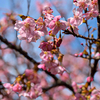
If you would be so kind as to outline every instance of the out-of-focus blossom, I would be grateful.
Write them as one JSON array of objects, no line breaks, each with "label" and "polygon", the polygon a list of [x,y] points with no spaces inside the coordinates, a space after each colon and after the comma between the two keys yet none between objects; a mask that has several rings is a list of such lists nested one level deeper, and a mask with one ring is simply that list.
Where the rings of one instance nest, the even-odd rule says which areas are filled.
[{"label": "out-of-focus blossom", "polygon": [[13,89],[14,92],[21,92],[22,90],[22,86],[18,83],[14,85],[12,89]]},{"label": "out-of-focus blossom", "polygon": [[85,10],[91,2],[91,0],[74,0],[74,4],[77,6],[79,6],[79,8],[83,8]]},{"label": "out-of-focus blossom", "polygon": [[93,8],[93,6],[89,6],[88,10],[89,8],[89,11],[88,12],[84,14],[86,19],[89,20],[90,18],[94,18],[98,16],[99,14],[97,9]]},{"label": "out-of-focus blossom", "polygon": [[90,100],[99,100],[100,98],[100,91],[95,89],[94,89],[91,94]]},{"label": "out-of-focus blossom", "polygon": [[89,82],[93,81],[93,78],[91,77],[87,77],[87,82]]},{"label": "out-of-focus blossom", "polygon": [[44,61],[51,61],[53,58],[53,56],[50,51],[46,52],[45,51],[40,53],[40,58]]},{"label": "out-of-focus blossom", "polygon": [[49,7],[51,7],[51,3],[50,2],[46,2],[42,3],[39,1],[37,1],[36,4],[37,8],[40,13],[42,13],[42,11]]},{"label": "out-of-focus blossom", "polygon": [[28,97],[32,99],[33,97],[35,99],[36,98],[40,95],[42,94],[42,89],[40,85],[38,84],[31,86],[31,88],[29,92],[22,91],[19,95],[19,96],[23,96]]},{"label": "out-of-focus blossom", "polygon": [[8,22],[7,18],[3,17],[4,18],[0,19],[0,33],[2,33],[6,30],[8,26]]},{"label": "out-of-focus blossom", "polygon": [[76,93],[75,96],[76,97],[75,100],[87,100],[85,97],[78,93]]},{"label": "out-of-focus blossom", "polygon": [[26,75],[28,80],[33,83],[39,83],[40,81],[37,75],[36,76],[36,72],[35,74],[32,69],[26,69],[25,71],[25,75]]}]

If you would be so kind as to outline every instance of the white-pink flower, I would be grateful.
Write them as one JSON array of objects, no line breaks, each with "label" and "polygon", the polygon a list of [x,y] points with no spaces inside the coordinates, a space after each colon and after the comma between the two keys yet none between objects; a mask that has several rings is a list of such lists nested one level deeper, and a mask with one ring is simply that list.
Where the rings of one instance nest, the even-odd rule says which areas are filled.
[{"label": "white-pink flower", "polygon": [[91,18],[97,17],[99,14],[97,9],[95,8],[92,7],[94,6],[89,6],[88,10],[89,8],[89,11],[88,12],[84,14],[86,19],[89,20]]},{"label": "white-pink flower", "polygon": [[36,40],[40,38],[40,37],[44,35],[44,32],[36,30],[35,31],[36,24],[33,18],[27,18],[23,21],[17,21],[14,28],[16,30],[20,33],[18,36],[19,39],[22,40],[27,40],[29,42],[36,42]]},{"label": "white-pink flower", "polygon": [[42,51],[40,54],[40,57],[42,60],[47,62],[52,60],[53,58],[53,56],[50,51],[45,51],[47,52],[43,51],[45,52]]},{"label": "white-pink flower", "polygon": [[78,26],[82,24],[83,20],[82,21],[83,17],[82,9],[78,8],[79,9],[74,8],[73,11],[74,16],[75,17],[71,18],[72,23],[74,26]]},{"label": "white-pink flower", "polygon": [[79,6],[79,8],[83,8],[85,10],[91,2],[91,0],[74,0],[74,4],[77,6]]},{"label": "white-pink flower", "polygon": [[59,21],[61,17],[62,16],[56,16],[49,24],[49,28],[52,29],[52,33],[50,34],[55,35],[57,34],[59,30],[65,30],[67,26],[66,23],[66,21]]},{"label": "white-pink flower", "polygon": [[23,96],[22,95],[26,97],[28,97],[32,99],[34,98],[34,99],[38,97],[38,96],[42,94],[42,86],[41,88],[40,84],[36,84],[36,85],[31,86],[31,88],[29,92],[23,91],[19,94],[19,96]]}]

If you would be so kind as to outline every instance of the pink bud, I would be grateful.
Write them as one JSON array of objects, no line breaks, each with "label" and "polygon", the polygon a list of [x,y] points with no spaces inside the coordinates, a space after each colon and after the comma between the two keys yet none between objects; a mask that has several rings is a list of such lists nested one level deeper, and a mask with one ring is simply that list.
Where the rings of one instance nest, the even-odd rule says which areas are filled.
[{"label": "pink bud", "polygon": [[77,0],[73,0],[73,2],[77,2]]},{"label": "pink bud", "polygon": [[80,44],[83,46],[83,43]]},{"label": "pink bud", "polygon": [[74,54],[75,57],[78,57],[78,54]]},{"label": "pink bud", "polygon": [[82,57],[83,55],[82,51],[80,54],[79,52],[79,56]]},{"label": "pink bud", "polygon": [[93,81],[93,78],[89,76],[88,78],[87,76],[87,82],[89,82]]}]

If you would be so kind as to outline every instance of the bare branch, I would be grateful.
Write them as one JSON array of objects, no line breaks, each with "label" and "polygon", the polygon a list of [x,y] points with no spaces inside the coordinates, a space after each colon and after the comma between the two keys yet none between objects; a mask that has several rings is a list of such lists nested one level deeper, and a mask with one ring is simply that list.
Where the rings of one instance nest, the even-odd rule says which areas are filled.
[{"label": "bare branch", "polygon": [[62,81],[60,82],[59,82],[55,84],[52,85],[52,86],[45,88],[43,88],[44,93],[45,92],[55,87],[60,86],[64,86],[70,90],[75,94],[74,90],[73,90],[72,86],[71,86],[68,84]]},{"label": "bare branch", "polygon": [[[95,72],[96,74],[97,68],[98,60],[95,60],[94,63],[94,65],[91,71],[91,77],[94,77]],[[98,39],[100,39],[100,16],[97,17],[98,30]],[[97,47],[96,52],[100,52],[100,45],[98,43]],[[98,0],[98,10],[100,14],[100,0]]]},{"label": "bare branch", "polygon": [[83,38],[83,39],[95,41],[100,42],[100,39],[99,38],[97,39],[86,37],[82,35],[78,34],[75,33],[68,30],[66,30],[62,33],[69,35],[68,34],[72,35],[76,37]]}]

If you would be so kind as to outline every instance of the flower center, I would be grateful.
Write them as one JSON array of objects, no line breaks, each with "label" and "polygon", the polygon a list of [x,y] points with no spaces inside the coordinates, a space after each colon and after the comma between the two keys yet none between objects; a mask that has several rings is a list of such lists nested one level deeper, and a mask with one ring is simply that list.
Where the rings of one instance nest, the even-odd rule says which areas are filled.
[{"label": "flower center", "polygon": [[60,21],[56,21],[55,23],[57,27],[58,26],[59,28],[60,24]]},{"label": "flower center", "polygon": [[25,27],[29,29],[30,25],[29,23],[25,23]]}]

